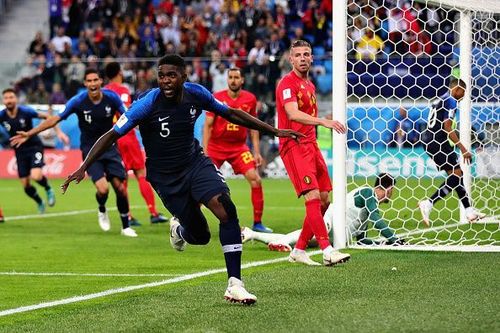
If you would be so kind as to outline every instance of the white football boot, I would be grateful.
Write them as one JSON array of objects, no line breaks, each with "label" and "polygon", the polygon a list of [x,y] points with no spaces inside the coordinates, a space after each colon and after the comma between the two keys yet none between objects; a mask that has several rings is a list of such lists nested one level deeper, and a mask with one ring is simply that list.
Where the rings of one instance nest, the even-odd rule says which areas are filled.
[{"label": "white football boot", "polygon": [[186,247],[187,242],[177,233],[177,229],[179,228],[180,224],[179,220],[177,218],[173,217],[169,219],[170,229],[170,243],[173,248],[178,251],[184,251]]},{"label": "white football boot", "polygon": [[99,210],[98,213],[98,221],[100,228],[104,231],[109,231],[111,226],[110,224],[110,220],[107,211],[106,211],[103,213],[102,214]]},{"label": "white football boot", "polygon": [[225,292],[224,297],[227,301],[234,303],[238,303],[248,305],[254,304],[257,300],[256,296],[248,292],[244,287],[244,283],[240,280],[234,277],[230,277],[228,281],[228,286]]},{"label": "white football boot", "polygon": [[347,262],[350,258],[350,254],[346,253],[342,253],[338,251],[334,250],[331,251],[323,254],[323,264],[326,266],[332,266],[343,263]]},{"label": "white football boot", "polygon": [[486,214],[483,213],[479,211],[472,207],[468,207],[470,208],[465,209],[465,212],[467,220],[471,223],[484,218],[486,217]]},{"label": "white football boot", "polygon": [[138,236],[135,230],[130,227],[126,228],[121,230],[121,235],[128,237],[138,237]]},{"label": "white football boot", "polygon": [[418,203],[418,205],[420,209],[422,215],[423,221],[428,228],[430,225],[430,219],[429,219],[431,211],[433,207],[433,204],[428,200],[423,200]]},{"label": "white football boot", "polygon": [[241,235],[242,243],[246,243],[248,241],[253,239],[253,230],[247,227],[243,227],[242,229],[241,227]]},{"label": "white football boot", "polygon": [[292,250],[289,256],[289,257],[288,261],[294,263],[301,263],[310,266],[320,266],[321,264],[311,259],[310,258],[305,251],[300,251]]}]

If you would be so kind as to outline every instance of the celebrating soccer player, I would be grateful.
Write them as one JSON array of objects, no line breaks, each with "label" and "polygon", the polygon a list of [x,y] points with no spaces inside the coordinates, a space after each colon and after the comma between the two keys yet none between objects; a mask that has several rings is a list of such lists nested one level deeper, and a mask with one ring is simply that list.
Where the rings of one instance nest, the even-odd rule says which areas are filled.
[{"label": "celebrating soccer player", "polygon": [[[51,116],[34,128],[20,133],[11,140],[14,145],[18,146],[38,133],[54,126],[74,113],[78,116],[78,122],[81,133],[81,142],[80,146],[84,159],[97,139],[113,126],[113,116],[116,111],[123,113],[126,109],[119,97],[116,93],[106,89],[101,89],[102,81],[97,70],[90,68],[85,71],[84,84],[87,89],[73,97],[67,103],[65,109],[58,115]],[[121,234],[128,237],[137,237],[136,233],[129,225],[129,207],[128,198],[123,183],[126,177],[120,154],[114,144],[98,159],[88,166],[88,172],[96,188],[96,199],[98,203],[98,219],[99,225],[104,232],[110,230],[110,222],[105,205],[109,192],[108,180],[111,184],[116,194],[116,202],[122,224]]]},{"label": "celebrating soccer player", "polygon": [[[250,130],[250,136],[254,152],[253,156],[247,144],[246,145],[248,129],[232,123],[224,118],[216,115],[212,112],[207,111],[203,134],[203,145],[205,152],[211,159],[218,168],[226,161],[230,164],[236,174],[243,174],[251,187],[251,197],[253,208],[254,223],[252,229],[259,232],[272,232],[272,230],[263,225],[262,218],[264,203],[263,193],[261,179],[256,168],[261,165],[262,161],[259,145],[259,132],[256,130]],[[227,75],[228,89],[213,93],[216,99],[233,108],[238,108],[256,117],[256,97],[251,93],[242,89],[244,82],[242,71],[238,68],[230,68]]]},{"label": "celebrating soccer player", "polygon": [[[34,180],[45,189],[47,196],[47,202],[49,206],[54,206],[55,202],[55,195],[53,190],[49,184],[47,179],[42,172],[42,168],[44,164],[43,147],[41,140],[38,136],[34,136],[26,141],[24,145],[20,147],[13,145],[17,162],[17,171],[23,187],[26,194],[36,202],[39,213],[45,213],[45,204],[38,194],[36,188],[31,184],[30,179]],[[18,131],[27,131],[33,129],[33,119],[36,118],[46,119],[48,115],[44,113],[38,112],[30,107],[22,105],[17,106],[17,97],[15,92],[12,88],[8,88],[3,91],[3,103],[6,108],[0,111],[0,124],[5,127],[12,139]],[[61,137],[60,129],[56,129],[57,136]]]},{"label": "celebrating soccer player", "polygon": [[[378,207],[380,203],[387,203],[391,199],[396,181],[391,175],[383,173],[378,175],[373,188],[367,186],[354,189],[347,196],[347,219],[346,226],[349,233],[349,237],[355,237],[358,244],[367,245],[376,245],[380,244],[397,245],[402,245],[407,244],[405,240],[397,237],[394,232],[381,217]],[[243,244],[249,240],[256,240],[266,243],[271,251],[289,252],[294,244],[298,241],[301,230],[294,231],[285,235],[281,234],[265,234],[253,231],[247,228],[243,228],[242,233]],[[330,205],[323,217],[325,226],[328,232],[333,228],[334,234],[339,228],[337,221],[334,217],[333,205]],[[387,240],[382,242],[368,238],[366,234],[370,222]],[[316,246],[317,242],[314,237],[309,243],[309,246]]]},{"label": "celebrating soccer player", "polygon": [[281,137],[299,138],[302,134],[289,130],[279,130],[262,122],[243,111],[231,108],[217,101],[207,89],[200,85],[187,82],[186,65],[183,58],[177,55],[170,54],[161,58],[158,63],[158,88],[153,89],[134,103],[131,107],[117,122],[114,127],[99,139],[89,153],[80,168],[70,175],[63,185],[64,191],[72,180],[80,181],[89,165],[120,137],[138,125],[143,141],[147,157],[146,166],[148,179],[166,207],[174,217],[170,219],[170,242],[174,249],[182,252],[188,244],[206,245],[211,239],[207,221],[200,209],[200,202],[209,208],[219,221],[219,237],[224,254],[229,279],[225,297],[228,301],[249,304],[256,302],[256,296],[247,292],[241,280],[241,259],[242,247],[239,223],[236,208],[229,195],[229,190],[222,176],[208,157],[204,155],[198,141],[194,139],[194,123],[203,110],[210,110],[235,124],[266,132]]},{"label": "celebrating soccer player", "polygon": [[469,164],[472,158],[472,154],[464,146],[460,141],[458,134],[452,126],[459,102],[464,97],[467,86],[461,79],[451,79],[448,92],[434,101],[429,112],[427,128],[422,134],[424,144],[426,152],[433,160],[439,170],[444,170],[447,174],[447,178],[430,198],[419,202],[419,207],[425,224],[430,227],[430,214],[434,204],[455,190],[465,210],[466,217],[470,223],[487,216],[471,206],[471,200],[465,188],[463,180],[463,173],[458,160],[458,156],[450,142],[451,142],[460,149],[465,163]]},{"label": "celebrating soccer player", "polygon": [[[117,141],[117,145],[125,167],[126,171],[132,170],[138,181],[140,192],[146,203],[150,214],[150,222],[154,224],[166,222],[166,218],[156,210],[155,200],[153,191],[150,185],[145,178],[145,162],[141,148],[134,129],[132,130]],[[119,62],[111,62],[106,65],[105,70],[106,75],[110,81],[104,88],[116,92],[128,109],[131,103],[131,97],[128,88],[123,84],[123,76]],[[140,223],[131,216],[130,221],[130,225],[140,225]],[[127,190],[127,180],[124,181],[125,190]]]},{"label": "celebrating soccer player", "polygon": [[303,196],[305,200],[306,215],[299,239],[289,257],[290,262],[299,262],[308,265],[317,265],[305,252],[307,244],[314,236],[323,252],[323,264],[329,266],[348,261],[351,255],[334,250],[331,246],[326,228],[323,222],[323,216],[329,206],[329,193],[332,189],[327,167],[317,144],[315,128],[318,125],[333,129],[339,133],[346,133],[346,127],[338,121],[318,118],[318,111],[316,102],[315,87],[308,77],[313,58],[310,44],[303,40],[297,40],[291,44],[289,60],[293,67],[291,71],[280,80],[276,89],[276,103],[279,128],[290,128],[306,135],[298,141],[287,138],[280,138],[280,155],[298,196]]}]

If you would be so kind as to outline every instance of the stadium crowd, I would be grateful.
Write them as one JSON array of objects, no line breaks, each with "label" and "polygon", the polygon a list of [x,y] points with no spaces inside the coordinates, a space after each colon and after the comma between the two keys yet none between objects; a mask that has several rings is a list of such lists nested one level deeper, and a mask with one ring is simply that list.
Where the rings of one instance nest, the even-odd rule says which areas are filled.
[{"label": "stadium crowd", "polygon": [[[226,71],[231,65],[245,69],[247,89],[256,94],[259,100],[272,101],[276,81],[290,69],[286,56],[291,40],[306,39],[313,45],[316,60],[312,75],[321,94],[332,91],[326,76],[331,76],[331,61],[327,60],[332,43],[332,0],[320,0],[287,1],[281,0],[129,0],[125,1],[111,0],[50,0],[50,36],[46,40],[41,32],[37,33],[29,47],[27,61],[16,82],[16,91],[30,103],[61,103],[75,94],[82,86],[82,76],[86,66],[102,68],[110,57],[119,58],[124,67],[125,78],[133,93],[146,90],[155,84],[154,58],[174,51],[190,60],[189,81],[199,82],[213,91],[219,90],[223,84]],[[350,0],[348,6],[350,58],[370,61],[394,51],[400,54],[429,54],[448,36],[441,32],[451,31],[454,23],[453,12],[425,7],[407,0]],[[434,33],[440,25],[439,33]]]},{"label": "stadium crowd", "polygon": [[[274,116],[274,90],[277,80],[291,68],[287,58],[289,44],[296,39],[306,39],[312,44],[315,60],[311,75],[320,96],[331,92],[332,0],[285,1],[281,0],[129,0],[125,1],[111,0],[48,0],[50,34],[47,38],[39,31],[29,45],[26,61],[14,84],[21,102],[37,104],[63,104],[83,87],[83,77],[86,67],[93,67],[102,71],[105,65],[116,58],[122,64],[125,82],[134,96],[156,85],[155,62],[158,56],[171,52],[179,53],[188,60],[188,80],[198,82],[214,92],[226,88],[225,78],[228,68],[234,66],[242,68],[245,74],[245,88],[255,94],[258,100],[261,119],[272,123]],[[410,57],[434,52],[436,47],[454,36],[445,32],[453,30],[455,12],[422,5],[405,0],[350,0],[347,5],[349,62],[376,63],[394,52]],[[347,68],[355,74],[358,70],[359,63]],[[368,67],[361,66],[365,74]]]}]

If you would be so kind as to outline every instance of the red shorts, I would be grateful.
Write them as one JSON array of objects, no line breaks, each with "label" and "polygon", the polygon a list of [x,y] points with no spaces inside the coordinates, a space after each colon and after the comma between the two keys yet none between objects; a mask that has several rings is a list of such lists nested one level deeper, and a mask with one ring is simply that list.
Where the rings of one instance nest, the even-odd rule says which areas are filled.
[{"label": "red shorts", "polygon": [[306,192],[315,189],[319,189],[320,192],[329,192],[332,190],[332,186],[327,167],[323,157],[316,143],[302,143],[293,146],[284,153],[280,154],[290,179],[296,191],[298,198]]},{"label": "red shorts", "polygon": [[218,150],[208,149],[209,156],[213,162],[218,168],[226,161],[231,165],[235,174],[244,174],[248,171],[256,168],[255,160],[248,146],[244,145],[238,150],[227,152],[223,152]]},{"label": "red shorts", "polygon": [[145,161],[142,149],[135,133],[135,130],[132,130],[124,136],[119,139],[117,143],[119,151],[123,160],[126,171],[131,170],[137,170],[145,168]]}]

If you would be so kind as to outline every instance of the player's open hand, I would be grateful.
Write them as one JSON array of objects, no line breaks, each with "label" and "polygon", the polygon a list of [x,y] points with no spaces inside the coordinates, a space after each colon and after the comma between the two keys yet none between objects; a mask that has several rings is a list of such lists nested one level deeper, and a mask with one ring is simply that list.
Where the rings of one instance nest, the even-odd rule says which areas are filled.
[{"label": "player's open hand", "polygon": [[286,137],[291,138],[297,141],[298,141],[299,138],[304,137],[305,137],[305,135],[299,132],[293,130],[287,129],[279,129],[276,133],[275,137]]},{"label": "player's open hand", "polygon": [[17,148],[29,139],[27,132],[23,131],[16,131],[17,135],[14,136],[10,138],[10,143],[12,147]]},{"label": "player's open hand", "polygon": [[468,151],[463,152],[462,154],[464,161],[465,164],[470,164],[472,159],[472,154]]},{"label": "player's open hand", "polygon": [[345,134],[347,130],[345,125],[338,121],[329,119],[321,119],[323,120],[322,125],[327,128],[333,129],[334,130],[338,133],[341,134]]},{"label": "player's open hand", "polygon": [[69,175],[65,181],[61,186],[62,192],[64,194],[72,181],[75,181],[77,185],[85,176],[85,170],[81,168],[80,168],[73,173]]}]

